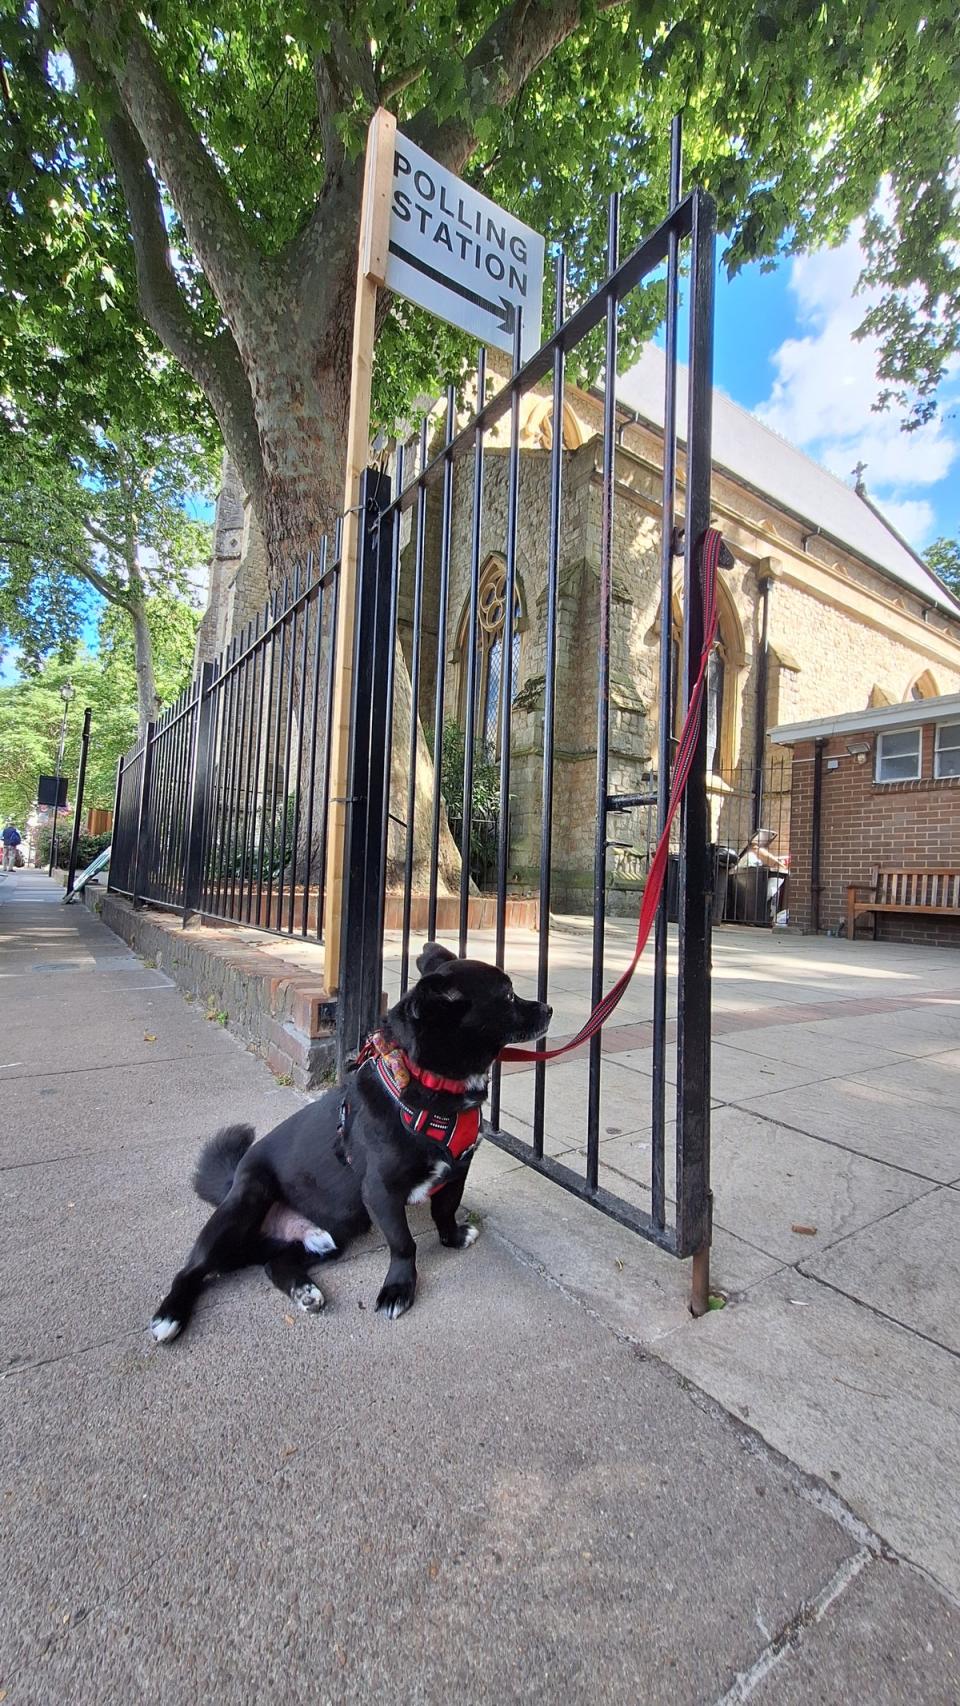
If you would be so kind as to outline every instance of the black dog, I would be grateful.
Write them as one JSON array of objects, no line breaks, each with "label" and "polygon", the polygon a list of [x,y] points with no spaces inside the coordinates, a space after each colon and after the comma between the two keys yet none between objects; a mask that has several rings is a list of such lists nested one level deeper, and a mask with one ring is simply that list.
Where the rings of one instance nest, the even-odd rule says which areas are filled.
[{"label": "black dog", "polygon": [[375,1308],[395,1320],[412,1306],[416,1285],[415,1247],[404,1206],[428,1198],[441,1243],[456,1250],[467,1247],[478,1237],[476,1228],[456,1221],[472,1154],[477,1144],[490,1067],[504,1046],[542,1037],[550,1024],[552,1008],[516,997],[507,974],[482,962],[462,959],[432,942],[417,961],[422,978],[387,1014],[378,1033],[365,1047],[347,1082],[285,1120],[257,1144],[250,1126],[226,1127],[205,1146],[193,1180],[198,1194],[216,1207],[150,1324],[155,1339],[169,1342],[183,1330],[208,1277],[261,1262],[274,1284],[306,1312],[319,1312],[326,1299],[310,1277],[312,1263],[337,1256],[375,1221],[390,1246],[390,1265]]}]

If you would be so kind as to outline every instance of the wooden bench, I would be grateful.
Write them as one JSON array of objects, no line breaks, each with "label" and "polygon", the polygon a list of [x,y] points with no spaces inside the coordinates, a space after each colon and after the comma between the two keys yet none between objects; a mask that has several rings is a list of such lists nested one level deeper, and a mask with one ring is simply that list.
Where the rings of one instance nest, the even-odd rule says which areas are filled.
[{"label": "wooden bench", "polygon": [[[935,916],[960,918],[960,868],[938,867],[882,867],[873,871],[869,885],[853,884],[847,886],[846,935],[849,941],[854,939],[857,919],[864,914],[888,913],[915,916]],[[860,891],[868,887],[871,891],[870,899],[859,899]]]}]

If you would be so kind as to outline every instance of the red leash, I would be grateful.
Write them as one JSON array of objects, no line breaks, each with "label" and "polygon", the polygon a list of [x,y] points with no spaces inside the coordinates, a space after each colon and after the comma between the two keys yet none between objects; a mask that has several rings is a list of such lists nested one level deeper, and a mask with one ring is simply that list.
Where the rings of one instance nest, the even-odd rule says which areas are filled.
[{"label": "red leash", "polygon": [[[699,735],[701,710],[710,654],[716,637],[718,617],[716,591],[718,565],[723,544],[722,536],[716,529],[707,529],[702,537],[700,549],[700,570],[704,609],[704,639],[698,674],[692,688],[676,756],[665,825],[652,861],[642,899],[636,947],[630,965],[594,1010],[581,1030],[566,1043],[551,1049],[504,1048],[498,1057],[500,1061],[540,1062],[552,1060],[583,1045],[602,1028],[626,992],[646,945],[660,901],[666,872],[671,829],[687,785]],[[668,618],[661,612],[661,644],[669,642],[664,624]]]}]

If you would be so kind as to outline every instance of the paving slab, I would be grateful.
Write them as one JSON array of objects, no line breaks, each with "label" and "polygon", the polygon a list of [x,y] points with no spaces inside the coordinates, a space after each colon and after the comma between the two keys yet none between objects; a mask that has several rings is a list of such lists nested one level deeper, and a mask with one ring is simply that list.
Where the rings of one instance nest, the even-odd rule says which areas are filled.
[{"label": "paving slab", "polygon": [[[812,1059],[802,1064],[779,1060],[772,1056],[744,1052],[715,1041],[711,1051],[711,1090],[714,1100],[721,1102],[736,1101],[789,1089],[822,1079],[825,1073]],[[652,1073],[652,1053],[648,1048],[617,1053],[617,1065],[643,1073],[649,1078]],[[665,1063],[667,1084],[676,1085],[677,1078],[676,1052],[668,1049]]]},{"label": "paving slab", "polygon": [[749,1696],[755,1706],[838,1706],[839,1702],[863,1702],[867,1706],[953,1706],[960,1698],[960,1611],[916,1572],[897,1562],[878,1559],[861,1573],[819,1619],[806,1625],[799,1636]]},{"label": "paving slab", "polygon": [[[179,1142],[185,1134],[197,1142],[221,1126],[242,1120],[263,1134],[302,1102],[293,1091],[284,1091],[233,1038],[220,1031],[221,1047],[209,1054],[173,1052],[114,1068],[103,1066],[25,1075],[3,1086],[0,1073],[0,1092],[13,1111],[12,1118],[0,1131],[0,1171],[83,1154],[119,1153]],[[241,1075],[243,1063],[255,1071],[253,1079]]]},{"label": "paving slab", "polygon": [[960,1192],[939,1188],[847,1238],[821,1256],[814,1254],[803,1262],[801,1269],[960,1354]]},{"label": "paving slab", "polygon": [[960,1048],[933,1055],[901,1057],[867,1073],[859,1071],[850,1075],[854,1082],[874,1084],[881,1091],[889,1090],[894,1096],[945,1109],[954,1113],[960,1112]]},{"label": "paving slab", "polygon": [[723,1046],[732,1052],[761,1056],[778,1063],[813,1069],[817,1078],[854,1075],[890,1065],[892,1061],[905,1058],[887,1049],[860,1043],[852,1045],[848,1039],[833,1035],[821,1025],[800,1023],[752,1027],[724,1033]]},{"label": "paving slab", "polygon": [[103,1346],[70,1364],[24,1372],[7,1381],[1,1483],[23,1566],[9,1582],[3,1666],[12,1700],[157,1698],[165,1702],[366,1700],[595,1701],[600,1676],[605,1702],[713,1701],[806,1597],[811,1597],[855,1549],[844,1529],[798,1498],[786,1472],[757,1458],[726,1422],[704,1412],[661,1368],[643,1361],[490,1239],[444,1264],[457,1283],[431,1286],[401,1325],[388,1324],[364,1309],[382,1262],[374,1256],[340,1271],[330,1317],[284,1323],[258,1287],[233,1282],[178,1347]]},{"label": "paving slab", "polygon": [[743,1299],[705,1317],[705,1332],[664,1336],[657,1353],[758,1430],[775,1448],[835,1490],[901,1554],[928,1570],[955,1598],[960,1596],[960,1389],[955,1356],[811,1279],[789,1271],[761,1283]]},{"label": "paving slab", "polygon": [[895,1012],[885,1011],[876,1014],[844,1017],[842,1013],[828,1020],[820,1020],[824,1033],[846,1038],[853,1044],[863,1043],[869,1048],[884,1047],[898,1054],[921,1056],[941,1053],[957,1046],[960,1035],[960,999],[931,1002],[920,1007],[908,1007]]},{"label": "paving slab", "polygon": [[823,1139],[837,1146],[936,1182],[947,1183],[960,1176],[960,1119],[955,1109],[919,1102],[916,1098],[868,1080],[833,1078],[826,1081],[756,1098],[743,1098],[737,1105],[794,1131]]}]

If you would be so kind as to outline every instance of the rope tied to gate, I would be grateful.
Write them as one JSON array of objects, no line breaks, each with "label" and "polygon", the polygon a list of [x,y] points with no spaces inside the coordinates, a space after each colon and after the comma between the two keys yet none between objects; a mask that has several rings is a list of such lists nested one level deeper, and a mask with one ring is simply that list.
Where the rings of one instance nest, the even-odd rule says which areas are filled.
[{"label": "rope tied to gate", "polygon": [[580,1031],[567,1042],[550,1049],[503,1048],[499,1061],[547,1062],[581,1047],[602,1029],[628,988],[647,943],[660,902],[665,879],[671,831],[689,779],[701,727],[701,717],[709,660],[717,634],[718,618],[717,595],[717,571],[724,544],[720,531],[709,527],[701,537],[698,554],[703,610],[703,643],[697,675],[693,683],[677,749],[665,821],[649,871],[643,894],[635,951],[627,969],[597,1005]]}]

